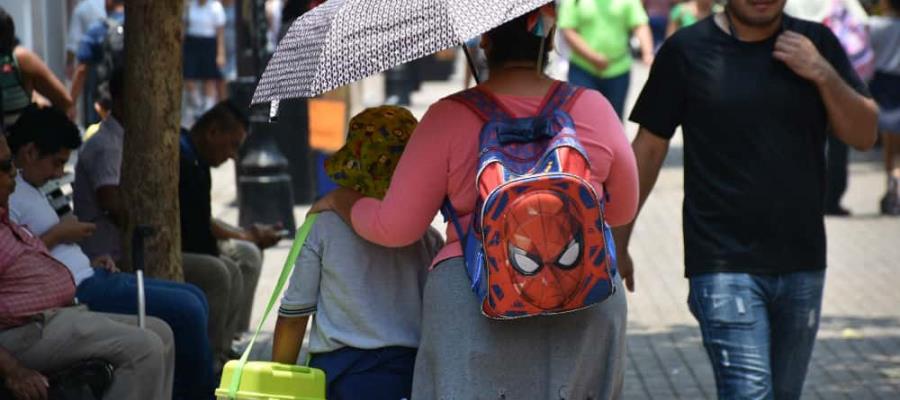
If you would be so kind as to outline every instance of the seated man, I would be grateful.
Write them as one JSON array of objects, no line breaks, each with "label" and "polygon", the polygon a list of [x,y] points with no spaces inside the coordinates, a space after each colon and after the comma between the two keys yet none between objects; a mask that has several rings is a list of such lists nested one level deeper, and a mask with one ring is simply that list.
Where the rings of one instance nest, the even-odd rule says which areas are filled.
[{"label": "seated man", "polygon": [[[115,261],[121,258],[120,227],[124,226],[125,216],[124,208],[119,200],[119,182],[122,159],[124,129],[118,121],[121,115],[122,71],[115,71],[108,85],[111,102],[111,112],[101,124],[100,129],[81,149],[75,171],[74,194],[74,210],[79,219],[96,223],[95,234],[80,241],[84,253],[91,259],[109,254]],[[241,315],[249,315],[251,304],[245,301],[245,282],[252,282],[253,291],[258,280],[261,263],[260,251],[251,245],[237,244],[226,246],[225,254],[233,257],[221,257],[204,254],[184,254],[183,264],[186,281],[198,286],[205,293],[209,306],[208,334],[214,353],[216,370],[227,360]],[[183,230],[182,239],[192,236],[193,231]],[[209,201],[204,215],[209,216]],[[189,225],[183,218],[182,228]],[[186,215],[182,204],[182,218]],[[252,290],[249,295],[252,300]]]},{"label": "seated man", "polygon": [[199,282],[209,271],[203,264],[219,262],[239,267],[243,286],[239,296],[236,327],[239,332],[248,330],[255,290],[260,276],[262,261],[261,250],[275,245],[281,238],[272,226],[256,225],[246,230],[230,226],[212,216],[211,207],[211,179],[210,168],[219,166],[229,159],[236,157],[238,150],[246,136],[245,128],[247,123],[236,107],[227,102],[221,102],[204,114],[189,131],[182,131],[180,142],[180,166],[179,191],[182,237],[182,248],[185,253],[185,278],[192,282]]},{"label": "seated man", "polygon": [[[53,109],[30,106],[10,129],[8,141],[20,173],[16,178],[16,188],[9,201],[9,214],[12,221],[25,227],[38,236],[51,251],[51,255],[66,266],[74,277],[77,299],[94,311],[127,314],[137,313],[136,278],[133,274],[117,273],[114,261],[107,255],[99,256],[92,262],[75,242],[93,234],[94,224],[80,222],[72,216],[59,218],[48,200],[38,189],[49,180],[62,177],[63,169],[72,151],[77,150],[81,143],[80,134],[76,126],[62,113]],[[159,317],[170,325],[175,335],[176,358],[175,379],[175,399],[193,399],[209,397],[215,388],[210,345],[207,334],[207,305],[205,296],[199,289],[192,285],[147,278],[145,285],[148,315]]]},{"label": "seated man", "polygon": [[72,275],[64,265],[54,259],[40,239],[26,229],[11,222],[8,217],[9,196],[14,191],[16,172],[5,137],[0,134],[0,376],[16,397],[25,398],[46,389],[45,379],[36,371],[50,371],[64,368],[86,359],[103,359],[114,366],[114,379],[104,399],[139,399],[154,400],[167,398],[171,392],[174,359],[172,332],[164,322],[152,317],[147,319],[147,331],[136,327],[135,316],[101,314],[88,311],[82,307],[73,307],[75,288]]}]

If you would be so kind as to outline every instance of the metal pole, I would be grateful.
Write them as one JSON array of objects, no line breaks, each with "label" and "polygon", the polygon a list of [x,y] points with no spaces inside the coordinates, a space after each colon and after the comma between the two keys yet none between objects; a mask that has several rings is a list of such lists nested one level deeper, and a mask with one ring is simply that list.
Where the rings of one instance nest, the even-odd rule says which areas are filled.
[{"label": "metal pole", "polygon": [[145,293],[144,280],[143,270],[139,268],[136,272],[138,288],[138,324],[140,329],[145,329],[146,311]]},{"label": "metal pole", "polygon": [[473,77],[476,83],[476,84],[480,84],[481,80],[478,73],[478,69],[476,68],[468,47],[464,42],[462,45],[464,52],[469,68],[472,72]]},{"label": "metal pole", "polygon": [[132,264],[136,273],[137,283],[138,324],[141,329],[145,329],[146,313],[146,302],[144,280],[144,269],[145,265],[144,250],[144,239],[153,233],[153,228],[145,225],[139,225],[134,228],[132,239]]}]

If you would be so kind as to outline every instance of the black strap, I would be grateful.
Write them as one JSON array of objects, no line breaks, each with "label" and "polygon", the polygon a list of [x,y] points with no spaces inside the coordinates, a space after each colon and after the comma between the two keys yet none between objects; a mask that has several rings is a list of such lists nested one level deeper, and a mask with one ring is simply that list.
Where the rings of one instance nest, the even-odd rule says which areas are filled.
[{"label": "black strap", "polygon": [[448,196],[444,201],[441,210],[441,212],[444,217],[446,222],[448,221],[452,223],[457,233],[458,239],[463,250],[465,250],[466,234],[462,227],[456,212]]},{"label": "black strap", "polygon": [[724,15],[725,15],[727,20],[729,32],[731,36],[732,37],[736,39],[740,40],[737,35],[734,29],[734,26],[732,18],[729,11],[727,6],[724,11]]}]

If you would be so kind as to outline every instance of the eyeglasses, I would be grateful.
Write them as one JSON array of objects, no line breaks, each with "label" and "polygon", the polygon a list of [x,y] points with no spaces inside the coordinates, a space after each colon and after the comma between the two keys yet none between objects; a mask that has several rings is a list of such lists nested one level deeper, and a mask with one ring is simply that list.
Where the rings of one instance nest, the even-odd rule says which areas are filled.
[{"label": "eyeglasses", "polygon": [[0,171],[7,173],[10,173],[15,167],[12,157],[8,159],[0,160]]}]

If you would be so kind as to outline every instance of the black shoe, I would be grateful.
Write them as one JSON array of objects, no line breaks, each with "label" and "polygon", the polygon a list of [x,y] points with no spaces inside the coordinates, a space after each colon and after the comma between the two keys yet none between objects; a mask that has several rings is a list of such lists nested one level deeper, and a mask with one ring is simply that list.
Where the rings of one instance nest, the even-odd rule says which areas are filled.
[{"label": "black shoe", "polygon": [[880,204],[881,214],[891,216],[896,216],[900,215],[900,179],[894,176],[888,177],[888,188],[885,194],[882,198]]},{"label": "black shoe", "polygon": [[882,198],[880,202],[880,208],[881,214],[888,216],[900,216],[900,202],[897,201],[897,196],[887,193]]},{"label": "black shoe", "polygon": [[853,215],[849,210],[841,206],[836,206],[834,207],[830,207],[825,210],[825,215],[830,216],[845,217]]}]

